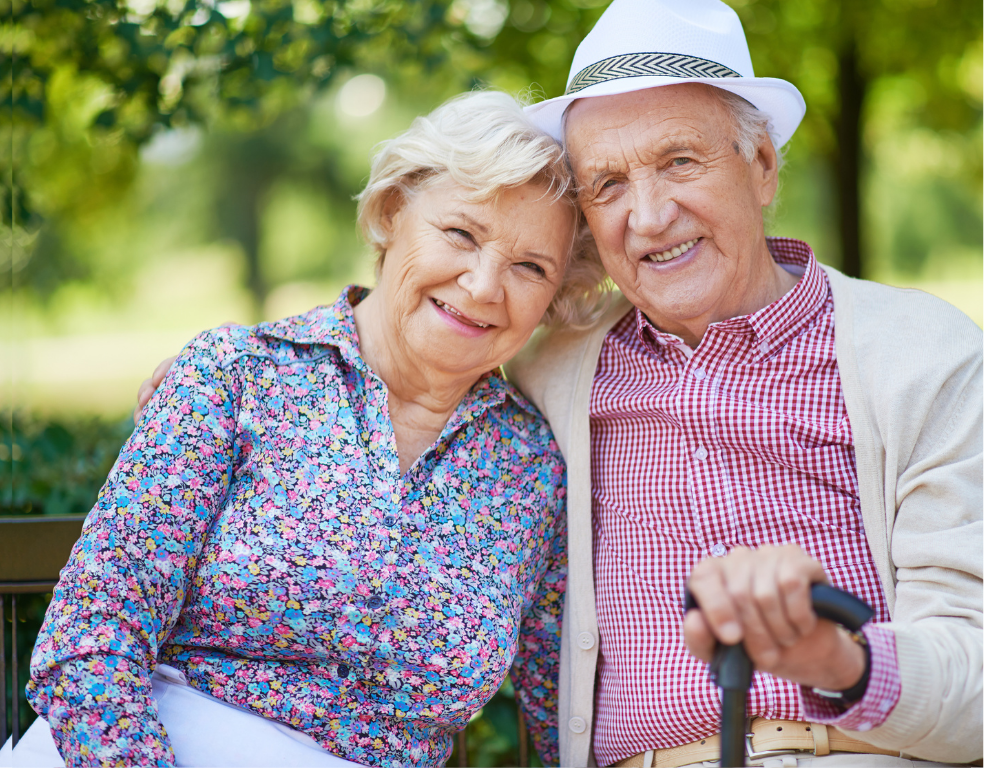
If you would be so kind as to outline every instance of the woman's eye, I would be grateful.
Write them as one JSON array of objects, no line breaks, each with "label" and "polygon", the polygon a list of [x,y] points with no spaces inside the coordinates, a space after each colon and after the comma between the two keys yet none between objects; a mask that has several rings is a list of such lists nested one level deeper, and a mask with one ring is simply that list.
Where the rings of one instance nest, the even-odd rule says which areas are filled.
[{"label": "woman's eye", "polygon": [[533,271],[537,274],[541,276],[545,276],[545,270],[539,265],[533,262],[524,262],[520,265]]},{"label": "woman's eye", "polygon": [[463,238],[469,241],[469,242],[473,242],[474,240],[470,233],[465,230],[457,228],[451,228],[446,231],[458,237]]},{"label": "woman's eye", "polygon": [[672,164],[677,167],[682,166],[688,165],[693,161],[689,158],[682,157],[673,159]]},{"label": "woman's eye", "polygon": [[610,188],[616,185],[617,181],[614,179],[609,179],[602,184],[600,188],[602,190]]}]

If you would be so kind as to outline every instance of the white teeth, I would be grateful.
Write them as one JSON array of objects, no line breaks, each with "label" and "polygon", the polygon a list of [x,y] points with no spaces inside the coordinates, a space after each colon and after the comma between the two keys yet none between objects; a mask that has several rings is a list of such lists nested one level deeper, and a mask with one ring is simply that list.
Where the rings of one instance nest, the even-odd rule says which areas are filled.
[{"label": "white teeth", "polygon": [[[440,300],[434,299],[435,303],[449,313],[462,317],[464,316],[451,305],[448,305]],[[478,327],[485,328],[489,327],[489,324],[485,324],[473,321]]]},{"label": "white teeth", "polygon": [[671,260],[686,252],[696,244],[700,238],[697,238],[660,253],[647,254],[651,261],[655,261],[660,263]]}]

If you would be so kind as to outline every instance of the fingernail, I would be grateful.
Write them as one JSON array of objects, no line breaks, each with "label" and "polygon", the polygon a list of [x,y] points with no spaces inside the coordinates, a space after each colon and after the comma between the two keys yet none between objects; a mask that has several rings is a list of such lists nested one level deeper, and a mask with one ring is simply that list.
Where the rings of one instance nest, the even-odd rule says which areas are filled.
[{"label": "fingernail", "polygon": [[741,627],[736,623],[732,622],[728,622],[721,625],[718,630],[719,640],[726,644],[734,644],[740,641],[741,637]]}]

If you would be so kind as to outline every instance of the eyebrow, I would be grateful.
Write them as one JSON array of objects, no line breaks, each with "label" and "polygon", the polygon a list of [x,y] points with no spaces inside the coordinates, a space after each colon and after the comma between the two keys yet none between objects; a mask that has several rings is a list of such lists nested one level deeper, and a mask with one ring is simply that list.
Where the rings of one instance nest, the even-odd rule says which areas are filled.
[{"label": "eyebrow", "polygon": [[451,214],[466,222],[468,226],[476,230],[483,235],[487,235],[489,231],[488,227],[464,211],[452,211]]}]

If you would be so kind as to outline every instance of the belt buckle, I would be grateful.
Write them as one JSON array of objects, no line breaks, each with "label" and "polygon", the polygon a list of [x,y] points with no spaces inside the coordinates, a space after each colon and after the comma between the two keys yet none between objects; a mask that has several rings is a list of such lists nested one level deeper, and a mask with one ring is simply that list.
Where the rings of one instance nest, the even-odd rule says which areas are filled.
[{"label": "belt buckle", "polygon": [[745,735],[745,748],[746,756],[749,761],[760,760],[805,752],[804,750],[792,749],[785,749],[763,750],[759,752],[755,751],[752,743],[752,739],[754,735],[751,731],[751,721],[749,720]]}]

